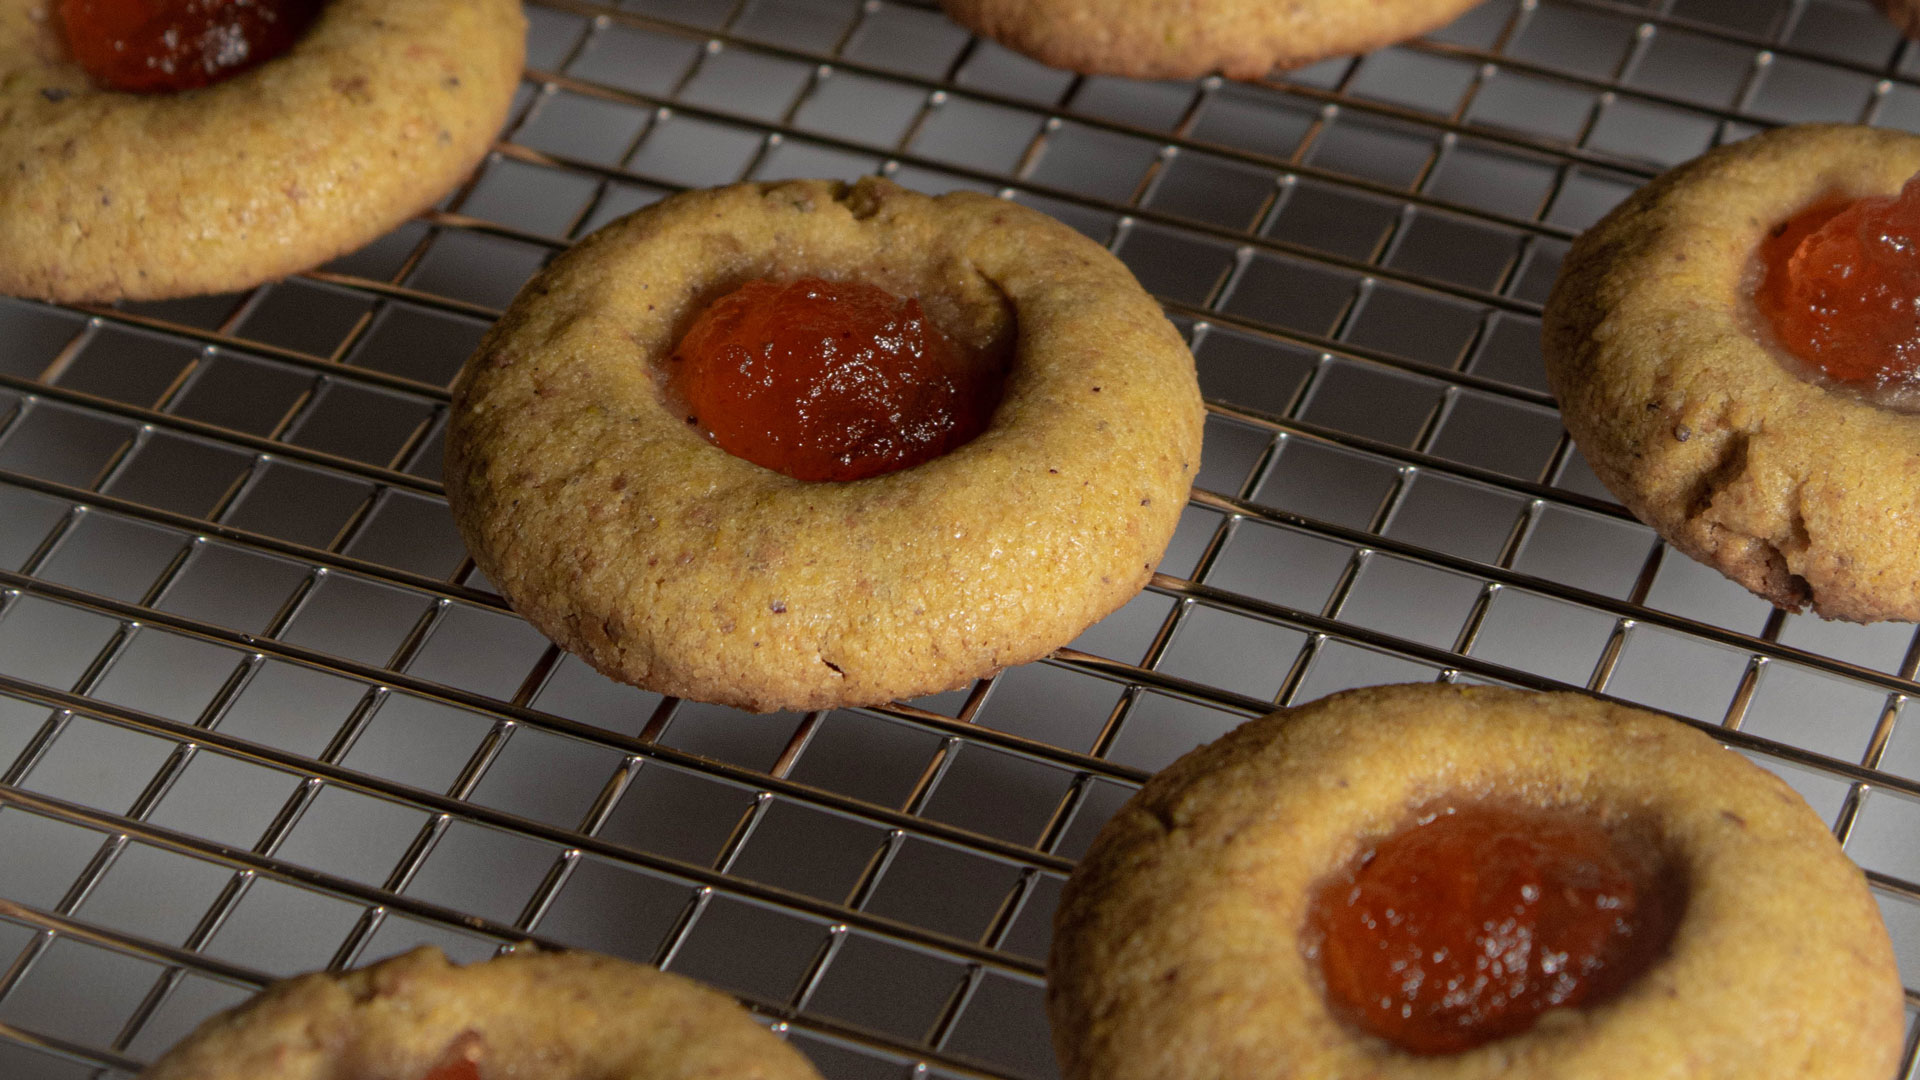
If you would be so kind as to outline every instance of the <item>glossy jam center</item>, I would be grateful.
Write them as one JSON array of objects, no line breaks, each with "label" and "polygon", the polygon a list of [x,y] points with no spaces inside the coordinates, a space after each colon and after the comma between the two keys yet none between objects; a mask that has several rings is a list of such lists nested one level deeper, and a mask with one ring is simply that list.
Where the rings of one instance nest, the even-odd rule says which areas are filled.
[{"label": "glossy jam center", "polygon": [[216,82],[283,54],[305,30],[325,0],[59,0],[59,14],[72,55],[97,83],[112,90],[153,93],[188,90]]},{"label": "glossy jam center", "polygon": [[1451,1053],[1524,1030],[1547,1009],[1600,1000],[1621,988],[1663,949],[1679,910],[1677,892],[1657,878],[1659,861],[1652,843],[1619,839],[1588,815],[1572,810],[1525,809],[1488,804],[1458,807],[1388,838],[1322,887],[1311,907],[1306,941],[1319,956],[1328,998],[1336,1013],[1358,1027],[1417,1054]]},{"label": "glossy jam center", "polygon": [[463,1058],[436,1067],[424,1076],[420,1080],[479,1080],[479,1073],[476,1063]]},{"label": "glossy jam center", "polygon": [[1897,195],[1826,201],[1806,209],[1773,230],[1761,245],[1762,281],[1755,295],[1756,305],[1782,345],[1797,358],[1840,382],[1873,389],[1920,386],[1920,186],[1920,177],[1914,178]]},{"label": "glossy jam center", "polygon": [[927,320],[918,299],[900,299],[873,285],[808,278],[789,283],[755,280],[709,304],[683,338],[669,365],[669,389],[716,444],[734,455],[801,480],[856,480],[918,465],[968,441],[984,429],[998,400],[1000,375],[975,362]]}]

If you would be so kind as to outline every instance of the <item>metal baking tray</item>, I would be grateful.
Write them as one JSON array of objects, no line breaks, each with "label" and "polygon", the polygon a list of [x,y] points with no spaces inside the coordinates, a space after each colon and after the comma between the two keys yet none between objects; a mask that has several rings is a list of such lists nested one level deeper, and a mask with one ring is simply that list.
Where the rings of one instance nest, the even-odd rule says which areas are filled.
[{"label": "metal baking tray", "polygon": [[[288,972],[362,963],[426,941],[470,960],[527,937],[655,962],[734,992],[837,1079],[1054,1076],[1040,1000],[1050,912],[1065,876],[1100,824],[1151,771],[1252,714],[1358,684],[1430,679],[1585,688],[1697,721],[1801,791],[1868,873],[1911,986],[1920,985],[1920,715],[1907,715],[1920,659],[1912,625],[1851,626],[1780,613],[1665,547],[1607,496],[1562,432],[1537,354],[1540,305],[1571,237],[1659,169],[1778,122],[1837,119],[1920,129],[1920,55],[1862,0],[1491,0],[1427,39],[1253,83],[1136,83],[1051,71],[957,29],[928,4],[883,0],[541,0],[530,5],[530,66],[496,151],[466,186],[367,250],[244,295],[78,309],[0,300],[0,1077],[127,1077],[204,1017]],[[1131,266],[1193,343],[1210,409],[1203,473],[1172,548],[1150,590],[1051,658],[956,692],[885,708],[757,717],[607,683],[533,633],[473,574],[445,510],[438,467],[449,379],[524,278],[584,231],[687,185],[877,171],[924,190],[976,189],[1046,210],[1107,245]]]}]

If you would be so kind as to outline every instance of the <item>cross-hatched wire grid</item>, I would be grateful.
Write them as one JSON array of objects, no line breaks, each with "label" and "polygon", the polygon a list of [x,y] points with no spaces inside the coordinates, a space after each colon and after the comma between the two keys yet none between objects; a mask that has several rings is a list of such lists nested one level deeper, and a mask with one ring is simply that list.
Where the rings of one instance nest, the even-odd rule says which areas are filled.
[{"label": "cross-hatched wire grid", "polygon": [[[1053,72],[959,30],[928,5],[882,0],[544,0],[531,6],[529,70],[500,143],[476,176],[435,209],[357,254],[242,295],[76,309],[0,300],[0,1076],[127,1077],[203,1018],[279,974],[366,962],[424,942],[471,960],[525,938],[655,962],[734,992],[836,1077],[1051,1077],[1041,982],[1052,905],[1090,836],[1151,771],[1257,712],[1359,684],[1435,679],[1587,689],[1691,719],[1794,784],[1866,870],[1913,988],[1920,980],[1920,719],[1905,715],[1920,661],[1911,625],[1849,626],[1779,613],[1665,547],[1603,491],[1562,433],[1538,355],[1540,304],[1571,237],[1661,168],[1780,121],[1844,120],[1920,129],[1920,56],[1861,0],[1491,0],[1427,39],[1255,83],[1136,83]],[[522,280],[578,235],[686,185],[878,171],[923,190],[979,189],[1050,212],[1111,247],[1161,300],[1193,344],[1210,410],[1200,485],[1152,588],[1052,658],[948,694],[882,708],[757,717],[608,683],[525,627],[472,571],[446,513],[438,467],[449,380]]]}]

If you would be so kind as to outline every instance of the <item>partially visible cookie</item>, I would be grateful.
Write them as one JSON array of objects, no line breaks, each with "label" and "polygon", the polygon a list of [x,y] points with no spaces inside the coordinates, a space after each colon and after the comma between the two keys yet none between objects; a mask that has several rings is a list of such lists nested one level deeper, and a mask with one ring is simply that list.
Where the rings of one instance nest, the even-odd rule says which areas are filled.
[{"label": "partially visible cookie", "polygon": [[1920,36],[1920,0],[1874,0],[1891,21],[1892,21],[1908,36]]},{"label": "partially visible cookie", "polygon": [[1665,174],[1631,196],[1573,244],[1545,310],[1543,345],[1548,374],[1569,431],[1599,478],[1634,513],[1685,554],[1708,564],[1780,607],[1860,622],[1920,619],[1920,547],[1914,544],[1913,522],[1920,520],[1920,417],[1810,379],[1784,361],[1761,327],[1753,299],[1759,246],[1768,232],[1819,200],[1895,193],[1920,167],[1920,136],[1863,127],[1807,126],[1780,129],[1719,149]]},{"label": "partially visible cookie", "polygon": [[1368,51],[1437,28],[1473,6],[1478,0],[1137,0],[941,0],[946,12],[959,24],[1051,66],[1087,73],[1163,79],[1189,78],[1217,72],[1236,79],[1257,79],[1276,69],[1298,68],[1328,57]]},{"label": "partially visible cookie", "polygon": [[604,956],[581,952],[517,954],[463,967],[450,964],[437,949],[422,948],[368,967],[340,974],[312,973],[274,984],[253,999],[209,1019],[141,1075],[143,1080],[331,1080],[343,1077],[389,1078],[478,1077],[523,1080],[736,1080],[820,1080],[798,1051],[772,1035],[727,996],[678,976]]},{"label": "partially visible cookie", "polygon": [[[667,694],[764,711],[872,704],[939,691],[1047,654],[1126,602],[1147,583],[1178,523],[1196,471],[1204,416],[1192,356],[1159,307],[1111,253],[1060,222],[1015,204],[966,192],[930,197],[870,177],[851,185],[813,180],[684,193],[599,230],[531,281],[471,359],[454,388],[445,471],[450,507],[478,567],[531,624],[611,677]],[[801,481],[720,450],[663,396],[664,366],[697,313],[714,298],[757,278],[788,282],[809,277],[866,283],[918,301],[948,335],[1009,354],[1004,394],[984,432],[943,455],[897,472],[848,481]]]},{"label": "partially visible cookie", "polygon": [[476,166],[498,131],[522,68],[525,22],[518,0],[331,0],[288,53],[212,86],[173,93],[137,94],[102,89],[70,58],[50,0],[0,0],[0,293],[69,302],[151,299],[240,289],[308,268],[371,241],[438,199]]},{"label": "partially visible cookie", "polygon": [[[1223,1076],[1368,1080],[1888,1080],[1902,1052],[1905,1001],[1890,942],[1866,882],[1819,817],[1787,785],[1700,732],[1664,717],[1570,693],[1542,694],[1430,684],[1353,690],[1250,722],[1179,760],[1148,782],[1102,830],[1065,888],[1055,919],[1048,975],[1048,1012],[1066,1080],[1217,1080]],[[1412,1053],[1358,1029],[1331,1006],[1306,932],[1315,891],[1426,810],[1498,800],[1648,828],[1684,883],[1683,907],[1666,952],[1610,999],[1541,1013],[1532,1027],[1455,1053]],[[1458,878],[1436,873],[1428,894],[1458,896]]]}]

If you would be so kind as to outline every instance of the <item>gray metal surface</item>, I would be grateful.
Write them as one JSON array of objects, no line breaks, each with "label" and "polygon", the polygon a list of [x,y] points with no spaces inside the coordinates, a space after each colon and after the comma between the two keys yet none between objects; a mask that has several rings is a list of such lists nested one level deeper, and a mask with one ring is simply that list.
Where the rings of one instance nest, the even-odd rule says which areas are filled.
[{"label": "gray metal surface", "polygon": [[[1365,683],[1436,679],[1587,688],[1699,721],[1803,792],[1869,873],[1911,986],[1920,984],[1920,718],[1906,713],[1920,659],[1912,625],[1857,627],[1780,614],[1662,545],[1609,499],[1563,436],[1538,361],[1539,306],[1570,237],[1660,168],[1778,121],[1857,120],[1920,129],[1920,51],[1855,0],[1493,0],[1426,40],[1253,85],[1076,79],[971,39],[929,7],[886,0],[548,0],[533,5],[528,77],[495,155],[443,208],[320,270],[238,296],[77,310],[0,299],[0,1077],[124,1077],[205,1016],[281,973],[368,961],[425,941],[474,959],[524,936],[657,962],[736,992],[817,1059],[830,1078],[1053,1075],[1039,999],[1048,917],[1067,870],[1103,820],[1151,770],[1263,708]],[[447,381],[524,277],[585,230],[688,184],[878,171],[921,189],[990,191],[1061,216],[1125,258],[1193,341],[1211,411],[1201,483],[1154,587],[1054,658],[953,693],[884,709],[757,717],[620,688],[549,647],[473,576],[445,512],[438,470]]]}]

